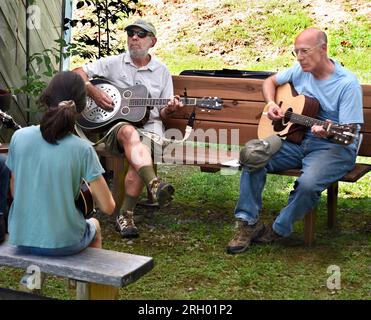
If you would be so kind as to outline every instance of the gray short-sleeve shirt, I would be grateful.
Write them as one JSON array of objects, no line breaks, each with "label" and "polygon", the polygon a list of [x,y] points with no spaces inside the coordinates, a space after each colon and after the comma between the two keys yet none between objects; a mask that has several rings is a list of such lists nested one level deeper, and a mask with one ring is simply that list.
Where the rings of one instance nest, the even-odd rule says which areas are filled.
[{"label": "gray short-sleeve shirt", "polygon": [[[106,57],[86,64],[82,67],[89,78],[98,77],[103,77],[119,87],[123,88],[139,84],[145,85],[150,94],[151,98],[159,99],[170,99],[173,95],[173,84],[171,74],[165,65],[153,57],[147,65],[139,68],[135,66],[128,52],[119,55]],[[164,133],[164,127],[161,120],[159,110],[167,105],[155,106],[151,111],[149,120],[144,126],[145,130],[161,135]]]}]

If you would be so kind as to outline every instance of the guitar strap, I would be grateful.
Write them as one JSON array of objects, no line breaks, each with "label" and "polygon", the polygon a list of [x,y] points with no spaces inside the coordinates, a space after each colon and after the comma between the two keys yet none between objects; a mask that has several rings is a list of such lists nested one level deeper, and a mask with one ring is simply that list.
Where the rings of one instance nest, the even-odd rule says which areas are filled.
[{"label": "guitar strap", "polygon": [[93,146],[95,146],[103,142],[104,142],[107,137],[116,127],[120,125],[120,123],[118,123],[116,124],[108,130],[102,138],[95,142],[91,141],[85,134],[81,128],[81,127],[76,124],[75,125],[75,130],[79,137],[85,140],[90,144]]},{"label": "guitar strap", "polygon": [[184,138],[179,140],[175,139],[169,139],[154,133],[142,130],[140,130],[141,133],[152,140],[160,145],[164,148],[171,144],[179,144],[185,142],[189,137],[193,129],[193,127],[195,119],[195,111],[193,111],[190,116],[187,123],[185,130]]}]

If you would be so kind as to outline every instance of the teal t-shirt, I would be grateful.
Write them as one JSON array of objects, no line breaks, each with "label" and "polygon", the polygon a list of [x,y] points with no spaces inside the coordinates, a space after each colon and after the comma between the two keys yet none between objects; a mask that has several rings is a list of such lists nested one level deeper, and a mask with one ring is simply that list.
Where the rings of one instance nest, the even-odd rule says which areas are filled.
[{"label": "teal t-shirt", "polygon": [[86,226],[86,222],[82,214],[76,207],[74,201],[79,192],[82,179],[90,182],[96,179],[104,173],[95,150],[85,141],[76,136],[71,134],[58,141],[57,146],[43,140],[39,126],[31,126],[16,131],[12,137],[10,144],[7,165],[14,175],[14,200],[9,211],[9,242],[14,245],[18,245],[45,248],[60,248],[77,244],[83,237]]}]

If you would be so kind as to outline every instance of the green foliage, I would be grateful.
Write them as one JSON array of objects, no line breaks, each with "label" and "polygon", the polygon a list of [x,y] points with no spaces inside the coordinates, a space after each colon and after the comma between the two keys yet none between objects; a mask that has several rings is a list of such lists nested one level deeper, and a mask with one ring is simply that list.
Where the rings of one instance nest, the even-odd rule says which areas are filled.
[{"label": "green foliage", "polygon": [[85,32],[75,36],[75,44],[78,48],[78,55],[83,58],[94,59],[115,54],[121,53],[125,50],[118,45],[118,40],[115,35],[117,27],[122,19],[127,18],[132,14],[141,12],[136,7],[138,0],[97,0],[93,1],[89,0],[81,0],[76,3],[76,10],[82,10],[85,14],[82,18],[76,19],[65,19],[66,28],[73,27],[78,25],[89,28],[89,32]]},{"label": "green foliage", "polygon": [[[13,88],[14,94],[24,93],[33,98],[38,97],[47,85],[46,80],[54,75],[58,70],[54,68],[54,64],[58,65],[60,61],[59,52],[54,48],[52,49],[46,49],[41,52],[37,52],[30,56],[29,61],[29,69],[27,75],[22,77],[26,84],[18,88]],[[33,108],[25,110],[31,112],[35,112],[39,111],[37,107],[35,110]]]}]

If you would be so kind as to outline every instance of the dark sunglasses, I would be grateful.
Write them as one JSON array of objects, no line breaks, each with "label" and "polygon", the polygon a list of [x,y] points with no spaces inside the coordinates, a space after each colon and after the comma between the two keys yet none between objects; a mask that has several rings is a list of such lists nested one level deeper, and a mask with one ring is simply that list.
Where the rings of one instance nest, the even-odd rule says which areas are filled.
[{"label": "dark sunglasses", "polygon": [[135,34],[140,38],[145,38],[148,34],[149,32],[142,30],[137,31],[133,30],[127,30],[127,34],[129,37],[133,37]]}]

